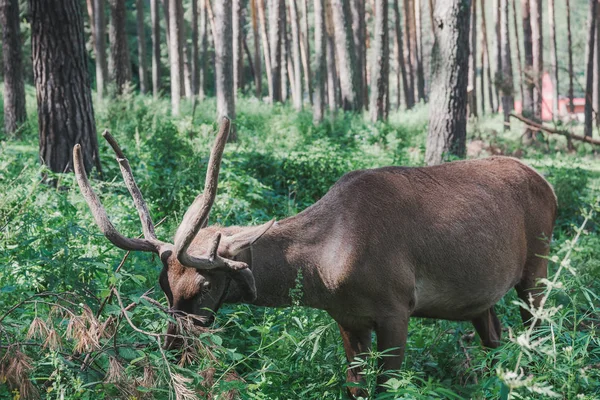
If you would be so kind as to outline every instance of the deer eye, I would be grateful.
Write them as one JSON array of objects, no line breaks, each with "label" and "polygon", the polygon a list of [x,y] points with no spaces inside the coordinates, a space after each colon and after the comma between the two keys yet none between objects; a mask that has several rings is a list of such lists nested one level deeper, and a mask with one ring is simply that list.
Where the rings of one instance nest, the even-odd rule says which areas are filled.
[{"label": "deer eye", "polygon": [[209,291],[211,288],[211,283],[208,281],[204,281],[206,282],[203,282],[202,286],[202,290],[205,291]]}]

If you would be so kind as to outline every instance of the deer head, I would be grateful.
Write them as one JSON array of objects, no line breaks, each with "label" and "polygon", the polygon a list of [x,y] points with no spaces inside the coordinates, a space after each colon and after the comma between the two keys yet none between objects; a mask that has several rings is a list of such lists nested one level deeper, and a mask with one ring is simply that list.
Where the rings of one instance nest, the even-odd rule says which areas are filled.
[{"label": "deer head", "polygon": [[[144,239],[125,237],[114,227],[100,201],[91,187],[86,174],[82,158],[81,146],[77,143],[73,150],[74,169],[80,189],[101,231],[114,245],[124,250],[152,252],[158,254],[163,264],[163,268],[158,281],[168,300],[170,308],[174,315],[191,315],[195,325],[207,326],[212,322],[214,314],[221,305],[232,281],[236,283],[244,302],[253,302],[256,298],[256,288],[253,274],[247,263],[237,260],[238,255],[258,240],[273,224],[274,220],[259,226],[233,229],[216,227],[207,227],[208,218],[217,193],[218,179],[222,156],[229,132],[230,122],[227,118],[223,118],[210,156],[203,193],[199,194],[186,212],[176,232],[174,243],[163,242],[157,238],[149,210],[135,181],[128,161],[114,138],[106,130],[103,135],[115,153],[126,185],[132,197],[141,221]],[[174,343],[173,336],[168,336],[165,344],[168,348]],[[170,323],[168,333],[175,335],[176,327]]]}]

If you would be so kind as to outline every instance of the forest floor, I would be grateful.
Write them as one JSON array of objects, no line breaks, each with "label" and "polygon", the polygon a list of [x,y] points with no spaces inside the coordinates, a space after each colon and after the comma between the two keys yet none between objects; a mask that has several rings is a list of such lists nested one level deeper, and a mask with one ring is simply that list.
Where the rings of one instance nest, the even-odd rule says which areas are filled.
[{"label": "forest floor", "polygon": [[[126,253],[113,247],[99,232],[71,174],[55,175],[39,166],[35,108],[29,108],[29,120],[17,139],[0,133],[0,378],[0,399],[42,393],[49,398],[167,398],[175,392],[179,398],[206,398],[208,393],[255,399],[344,399],[346,359],[336,325],[325,312],[296,306],[284,310],[238,305],[221,308],[214,329],[201,331],[182,355],[161,351],[157,334],[165,331],[168,318],[161,309],[167,306],[157,282],[162,263],[150,254]],[[600,397],[600,340],[597,335],[600,313],[600,217],[597,213],[600,182],[600,159],[589,144],[576,143],[577,150],[568,152],[564,137],[555,136],[525,144],[521,137],[524,126],[514,120],[511,131],[503,133],[501,116],[490,116],[469,122],[469,157],[503,154],[517,156],[543,173],[555,188],[559,201],[559,216],[553,239],[551,257],[549,294],[540,329],[531,332],[522,327],[514,293],[509,293],[495,308],[505,330],[501,347],[493,351],[483,350],[470,324],[414,318],[411,322],[404,366],[380,398],[536,398],[595,399]],[[310,111],[295,112],[288,106],[269,106],[249,97],[238,100],[236,122],[239,141],[225,149],[218,196],[210,220],[225,225],[258,223],[294,215],[320,198],[339,177],[354,169],[393,165],[423,165],[428,107],[392,113],[388,123],[369,123],[366,117],[339,113],[315,128]],[[202,188],[216,114],[214,100],[206,101],[194,111],[185,103],[181,117],[170,117],[168,101],[135,96],[96,104],[97,130],[109,129],[123,147],[153,216],[159,238],[170,239],[183,213]],[[141,227],[118,167],[106,143],[99,142],[104,179],[92,181],[115,225],[127,236],[138,236]],[[374,390],[376,353],[364,358],[367,390]],[[56,188],[42,183],[44,173],[59,180]],[[28,105],[35,105],[35,97],[28,87]],[[130,305],[128,319],[122,317],[121,308]],[[119,294],[100,307],[111,292]]]}]

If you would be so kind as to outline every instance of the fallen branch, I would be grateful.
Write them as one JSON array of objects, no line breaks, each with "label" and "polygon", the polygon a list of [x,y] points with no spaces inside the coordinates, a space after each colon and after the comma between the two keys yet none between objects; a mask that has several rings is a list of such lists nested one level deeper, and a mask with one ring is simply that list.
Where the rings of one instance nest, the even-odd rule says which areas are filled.
[{"label": "fallen branch", "polygon": [[519,115],[514,113],[510,113],[510,116],[519,120],[523,122],[528,125],[528,126],[537,130],[541,130],[547,132],[551,134],[556,134],[564,136],[569,139],[581,141],[589,143],[595,145],[600,145],[600,140],[591,138],[591,137],[577,135],[570,132],[571,131],[557,129],[543,125]]}]

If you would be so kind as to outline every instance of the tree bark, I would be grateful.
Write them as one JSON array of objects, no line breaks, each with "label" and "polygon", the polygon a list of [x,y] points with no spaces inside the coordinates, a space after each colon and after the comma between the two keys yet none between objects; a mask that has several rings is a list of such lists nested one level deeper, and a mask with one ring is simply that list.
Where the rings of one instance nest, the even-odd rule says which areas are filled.
[{"label": "tree bark", "polygon": [[543,45],[542,22],[542,0],[530,0],[530,11],[531,23],[532,41],[533,63],[533,71],[532,75],[534,79],[534,116],[541,121],[542,105],[543,100],[542,95],[543,62]]},{"label": "tree bark", "polygon": [[159,1],[157,0],[150,0],[151,10],[152,38],[152,77],[153,97],[158,98],[160,91],[161,60],[160,45],[160,30]]},{"label": "tree bark", "polygon": [[191,5],[191,46],[191,83],[192,95],[195,96],[198,94],[199,88],[200,73],[199,70],[199,27],[198,0],[192,0]]},{"label": "tree bark", "polygon": [[207,8],[208,10],[207,0],[200,0],[200,43],[201,51],[199,69],[199,89],[198,91],[199,101],[203,101],[205,97],[205,90],[207,77],[208,53],[208,34],[209,30],[208,28],[209,22],[207,16]]},{"label": "tree bark", "polygon": [[326,21],[327,39],[326,48],[327,84],[328,106],[330,111],[334,113],[337,109],[338,99],[338,80],[336,64],[335,47],[335,40],[334,38],[335,34],[333,24],[333,15],[331,0],[326,0],[327,7],[326,8]]},{"label": "tree bark", "polygon": [[470,43],[471,45],[469,61],[469,71],[468,94],[468,108],[469,116],[473,117],[477,117],[478,113],[477,106],[477,43],[477,0],[471,2],[471,14],[470,37]]},{"label": "tree bark", "polygon": [[73,146],[78,143],[82,146],[85,168],[89,173],[94,165],[100,171],[100,162],[98,156],[98,147],[87,62],[81,4],[78,0],[30,0],[32,57],[35,83],[37,93],[40,155],[40,160],[55,172],[71,171],[73,167],[72,156]]},{"label": "tree bark", "polygon": [[130,56],[126,31],[126,17],[125,0],[109,0],[111,19],[109,33],[111,51],[113,62],[113,80],[116,86],[116,92],[118,95],[122,94],[124,89],[131,83],[131,69]]},{"label": "tree bark", "polygon": [[387,120],[389,109],[389,41],[388,18],[388,0],[376,0],[375,5],[375,38],[374,42],[372,71],[371,75],[372,83],[372,89],[370,110],[372,121]]},{"label": "tree bark", "polygon": [[[414,94],[411,90],[408,82],[405,59],[404,58],[404,54],[403,35],[401,27],[401,22],[399,8],[399,0],[394,0],[393,3],[395,22],[395,40],[398,51],[397,52],[396,68],[400,73],[399,82],[401,79],[405,100],[405,105],[408,110],[414,106]],[[398,98],[398,104],[400,104],[400,98]],[[398,96],[400,96],[400,91],[398,91]]]},{"label": "tree bark", "polygon": [[359,72],[359,81],[360,85],[358,89],[359,97],[360,95],[365,105],[369,102],[368,90],[366,82],[366,73],[362,73],[365,68],[362,63],[367,61],[366,60],[362,53],[367,50],[364,48],[365,38],[362,31],[362,26],[364,25],[365,13],[364,6],[365,8],[365,1],[361,0],[349,0],[351,11],[352,20],[353,46],[356,56],[356,67]]},{"label": "tree bark", "polygon": [[485,56],[487,61],[486,66],[486,74],[487,82],[488,94],[490,109],[490,113],[496,113],[498,109],[494,106],[498,104],[498,103],[494,101],[494,87],[492,78],[493,76],[491,69],[491,61],[489,50],[489,44],[487,36],[487,30],[485,14],[485,0],[481,0],[481,8],[482,10],[481,14],[482,24],[481,28],[482,34],[482,51],[485,51]]},{"label": "tree bark", "polygon": [[532,28],[530,12],[530,0],[521,0],[522,10],[523,39],[524,59],[524,75],[525,87],[524,96],[522,102],[522,113],[524,116],[529,118],[534,116],[534,91],[535,83],[533,67],[533,55],[532,32]]},{"label": "tree bark", "polygon": [[0,23],[2,26],[2,33],[3,37],[2,46],[3,61],[4,67],[3,74],[4,84],[4,126],[6,134],[12,134],[16,132],[21,124],[26,121],[26,102],[24,84],[21,43],[19,2],[16,0],[0,0]]},{"label": "tree bark", "polygon": [[501,37],[502,45],[501,49],[502,77],[500,88],[502,96],[502,103],[504,118],[504,130],[510,130],[510,114],[514,107],[514,99],[513,95],[514,89],[511,52],[510,39],[510,32],[509,28],[510,24],[509,11],[509,0],[501,0],[501,9],[502,13],[501,24]]},{"label": "tree bark", "polygon": [[289,43],[288,28],[287,15],[285,2],[286,1],[282,0],[282,4],[281,25],[280,33],[281,37],[281,65],[280,69],[281,75],[281,102],[287,102],[288,92],[287,74],[289,73],[288,68]]},{"label": "tree bark", "polygon": [[516,2],[518,0],[511,0],[512,4],[513,18],[513,26],[515,33],[515,41],[517,53],[517,63],[519,75],[519,87],[521,102],[523,102],[524,94],[524,89],[523,85],[524,81],[523,72],[523,68],[521,58],[522,57],[521,52],[520,45],[519,28],[517,15]]},{"label": "tree bark", "polygon": [[349,1],[336,0],[332,0],[332,14],[335,33],[335,39],[336,51],[339,73],[343,110],[358,111],[362,110],[362,98],[359,91],[360,86],[359,73],[356,63],[356,55],[352,48],[353,46],[352,28],[350,6]]},{"label": "tree bark", "polygon": [[417,85],[417,94],[419,101],[426,101],[425,90],[425,83],[423,63],[422,33],[422,21],[421,17],[422,13],[421,4],[421,0],[415,0],[414,6],[415,14],[414,18],[415,24],[415,45],[416,50],[415,55],[416,63]]},{"label": "tree bark", "polygon": [[262,96],[262,70],[260,48],[260,40],[258,24],[258,19],[257,0],[250,0],[251,10],[251,15],[253,32],[254,46],[254,62],[255,72],[254,77],[255,89],[256,97],[260,99]]},{"label": "tree bark", "polygon": [[169,21],[167,28],[169,32],[168,44],[169,50],[170,69],[171,103],[173,115],[179,115],[180,111],[180,102],[182,94],[183,60],[182,33],[180,29],[180,20],[178,17],[181,0],[168,0],[168,14],[167,20]]},{"label": "tree bark", "polygon": [[[553,103],[552,108],[553,112],[553,116],[557,116],[558,114],[559,87],[558,66],[558,58],[556,37],[555,14],[555,4],[554,0],[548,0],[548,6],[549,26],[551,38],[551,56],[553,79]],[[596,122],[600,122],[599,118]],[[597,41],[600,42],[598,39],[597,37]]]},{"label": "tree bark", "polygon": [[[216,2],[214,10],[216,31],[215,44],[215,50],[216,60],[215,64],[216,80],[217,104],[217,111],[219,120],[225,116],[232,120],[235,120],[235,103],[233,79],[233,56],[232,41],[233,37],[232,20],[232,0],[222,0]],[[237,140],[236,132],[232,129],[228,140],[231,142]]]},{"label": "tree bark", "polygon": [[146,59],[145,33],[143,0],[136,0],[136,20],[137,24],[138,46],[138,53],[139,75],[140,89],[141,93],[145,94],[148,90]]},{"label": "tree bark", "polygon": [[588,30],[587,51],[586,58],[587,62],[586,73],[585,101],[584,118],[584,136],[588,137],[592,137],[593,100],[592,97],[593,85],[594,65],[595,35],[597,12],[597,0],[590,0],[589,4],[588,25]]},{"label": "tree bark", "polygon": [[93,0],[93,14],[94,36],[94,46],[96,61],[96,88],[98,98],[103,98],[105,89],[109,79],[108,67],[106,55],[106,20],[105,15],[104,0]]},{"label": "tree bark", "polygon": [[314,0],[315,36],[315,80],[313,106],[313,119],[314,123],[318,123],[322,121],[324,112],[325,98],[326,61],[326,37],[325,14],[324,0]]},{"label": "tree bark", "polygon": [[[486,84],[485,79],[485,72],[489,70],[489,61],[486,66],[485,53],[486,52],[485,33],[482,29],[480,29],[481,33],[480,53],[481,77],[479,81],[480,89],[481,114],[485,115],[486,112],[485,97]],[[481,13],[482,15],[485,13],[485,9],[482,5]],[[482,22],[482,27],[485,25]],[[472,1],[478,1],[474,0]]]},{"label": "tree bark", "polygon": [[494,24],[494,37],[495,41],[494,42],[496,50],[496,67],[494,79],[494,85],[497,102],[499,109],[501,100],[500,85],[503,80],[502,73],[502,45],[501,32],[502,18],[501,5],[500,0],[493,0]]},{"label": "tree bark", "polygon": [[596,127],[600,126],[600,81],[600,23],[598,22],[600,17],[600,7],[598,4],[596,7],[596,18],[595,41],[594,61],[593,70],[594,71],[593,78],[593,111],[595,123]]},{"label": "tree bark", "polygon": [[283,19],[285,16],[284,0],[271,0],[269,9],[270,53],[272,91],[271,96],[271,103],[281,102],[282,98],[281,78],[282,60]]},{"label": "tree bark", "polygon": [[573,82],[574,78],[573,65],[572,40],[571,27],[570,1],[571,0],[566,0],[566,9],[567,25],[568,59],[569,90],[568,92],[569,100],[569,112],[574,114],[574,87]]},{"label": "tree bark", "polygon": [[414,32],[411,15],[414,15],[412,4],[412,0],[403,0],[404,10],[404,45],[405,52],[404,56],[405,60],[405,64],[408,68],[407,74],[408,76],[408,89],[411,94],[411,101],[407,101],[407,109],[412,108],[411,104],[415,105],[415,66],[413,60],[413,52]]},{"label": "tree bark", "polygon": [[308,20],[308,9],[307,0],[302,0],[302,27],[300,30],[300,47],[302,60],[302,64],[304,72],[304,83],[308,96],[309,101],[312,105],[312,97],[313,91],[311,78],[312,76],[311,72],[310,53],[309,27]]},{"label": "tree bark", "polygon": [[470,0],[453,0],[443,1],[437,0],[434,9],[435,31],[435,39],[432,54],[432,78],[430,102],[431,109],[437,111],[430,114],[426,153],[425,159],[428,165],[440,164],[450,156],[464,157],[466,152],[467,92],[469,48]]},{"label": "tree bark", "polygon": [[270,49],[269,37],[268,33],[266,15],[265,11],[264,0],[257,0],[257,5],[258,13],[260,21],[263,46],[263,51],[265,64],[265,68],[267,76],[268,89],[269,95],[269,101],[272,102],[273,98],[273,84],[272,71]]},{"label": "tree bark", "polygon": [[302,99],[303,95],[302,86],[301,60],[300,39],[301,41],[300,33],[299,20],[296,0],[290,0],[290,19],[292,34],[292,50],[293,56],[294,78],[294,92],[293,100],[295,109],[299,111],[302,109]]},{"label": "tree bark", "polygon": [[237,90],[243,90],[243,26],[244,26],[242,9],[243,10],[242,0],[233,0],[233,28],[233,63],[234,85],[234,94],[237,95]]},{"label": "tree bark", "polygon": [[186,27],[186,21],[184,15],[183,0],[178,3],[179,8],[177,17],[179,21],[180,37],[180,47],[182,48],[183,72],[183,86],[184,90],[183,93],[187,99],[191,99],[193,97],[192,82],[192,74],[190,62],[190,50],[188,45],[187,40],[188,35]]}]

